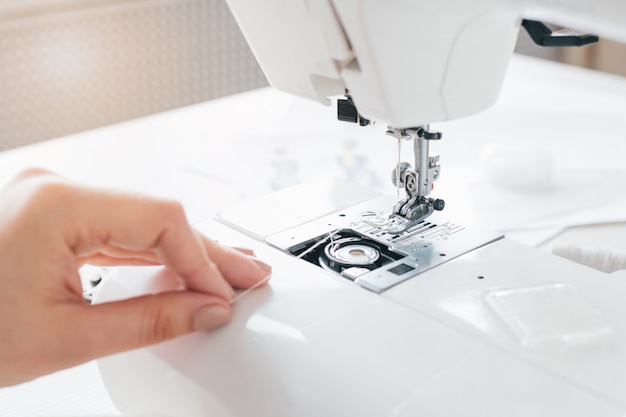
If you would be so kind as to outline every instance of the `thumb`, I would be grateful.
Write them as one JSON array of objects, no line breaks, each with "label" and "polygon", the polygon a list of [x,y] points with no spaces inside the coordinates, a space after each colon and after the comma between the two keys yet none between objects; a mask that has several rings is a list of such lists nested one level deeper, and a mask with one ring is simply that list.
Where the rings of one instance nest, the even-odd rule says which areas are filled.
[{"label": "thumb", "polygon": [[171,292],[144,296],[96,305],[81,305],[81,314],[73,314],[71,319],[74,323],[73,329],[81,329],[82,339],[76,346],[82,346],[89,359],[158,343],[195,331],[208,330],[221,326],[231,318],[231,307],[220,297],[189,291],[175,291]]}]

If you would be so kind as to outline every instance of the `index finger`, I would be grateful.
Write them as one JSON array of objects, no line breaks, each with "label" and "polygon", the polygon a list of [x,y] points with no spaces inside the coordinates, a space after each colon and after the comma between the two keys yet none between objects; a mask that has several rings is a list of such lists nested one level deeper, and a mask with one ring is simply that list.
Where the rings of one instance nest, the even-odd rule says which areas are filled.
[{"label": "index finger", "polygon": [[72,219],[66,229],[66,241],[77,257],[85,256],[99,251],[102,247],[109,246],[117,247],[129,251],[138,251],[153,250],[162,263],[183,280],[188,289],[217,295],[227,300],[233,299],[234,291],[224,278],[216,264],[209,258],[202,243],[189,224],[181,204],[177,202],[98,190],[70,187],[66,193],[65,206],[74,212],[65,219]]}]

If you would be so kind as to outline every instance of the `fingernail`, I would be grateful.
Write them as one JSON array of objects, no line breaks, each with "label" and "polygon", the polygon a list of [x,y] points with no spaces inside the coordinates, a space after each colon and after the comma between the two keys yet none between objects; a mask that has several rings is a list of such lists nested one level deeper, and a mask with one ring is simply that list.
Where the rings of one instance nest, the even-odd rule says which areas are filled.
[{"label": "fingernail", "polygon": [[252,260],[264,273],[269,273],[272,271],[272,267],[266,263],[257,258],[252,256],[248,256],[248,259]]},{"label": "fingernail", "polygon": [[219,305],[209,305],[211,306],[206,306],[199,309],[194,313],[193,322],[194,331],[210,330],[225,324],[230,318],[230,311],[226,307]]}]

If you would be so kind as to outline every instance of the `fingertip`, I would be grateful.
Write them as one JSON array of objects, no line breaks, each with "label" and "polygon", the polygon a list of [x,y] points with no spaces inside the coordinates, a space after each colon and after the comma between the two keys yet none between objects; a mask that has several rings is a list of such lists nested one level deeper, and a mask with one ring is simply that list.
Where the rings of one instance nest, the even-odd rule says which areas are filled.
[{"label": "fingertip", "polygon": [[193,320],[193,327],[194,331],[204,331],[213,329],[222,326],[230,320],[231,316],[231,312],[230,307],[219,304],[215,304],[213,305],[203,306],[194,313]]},{"label": "fingertip", "polygon": [[273,273],[273,270],[271,266],[263,261],[253,256],[249,256],[248,259],[252,262],[259,272],[257,275],[257,281],[247,288],[255,288],[260,287],[266,285],[271,278]]},{"label": "fingertip", "polygon": [[252,261],[257,268],[264,274],[264,277],[266,277],[272,273],[272,267],[268,264],[261,260],[253,256],[248,255],[247,258]]}]

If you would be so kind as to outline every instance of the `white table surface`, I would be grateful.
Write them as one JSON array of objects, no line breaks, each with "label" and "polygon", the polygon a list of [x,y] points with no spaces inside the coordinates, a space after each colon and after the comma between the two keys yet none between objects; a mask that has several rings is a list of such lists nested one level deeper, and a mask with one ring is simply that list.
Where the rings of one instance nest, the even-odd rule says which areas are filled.
[{"label": "white table surface", "polygon": [[[394,192],[389,180],[397,152],[394,140],[383,135],[384,125],[366,129],[336,122],[332,109],[267,88],[176,110],[63,138],[0,153],[0,186],[24,168],[35,166],[46,168],[89,185],[119,188],[181,200],[191,222],[198,222],[229,206],[289,185],[326,176],[339,176],[387,192]],[[569,217],[555,208],[559,199],[547,200],[546,207],[555,211],[531,228],[524,228],[527,219],[514,224],[518,212],[508,212],[510,234],[538,245],[544,239],[562,241],[587,239],[591,243],[612,248],[625,248],[626,194],[619,180],[626,172],[626,79],[516,55],[512,60],[499,102],[491,110],[471,118],[433,126],[443,131],[444,139],[437,147],[442,159],[443,174],[435,189],[447,202],[446,210],[454,220],[489,227],[490,194],[483,193],[493,185],[481,173],[480,152],[486,144],[499,141],[521,142],[553,154],[555,175],[571,179],[570,185],[583,197],[584,209]],[[0,389],[0,414],[4,416],[119,416],[100,380],[93,362],[17,386]],[[507,198],[540,199],[557,188],[516,192],[506,189]],[[488,197],[483,201],[475,199],[476,189]],[[592,181],[575,182],[592,172]],[[593,229],[585,224],[604,224]]]}]

